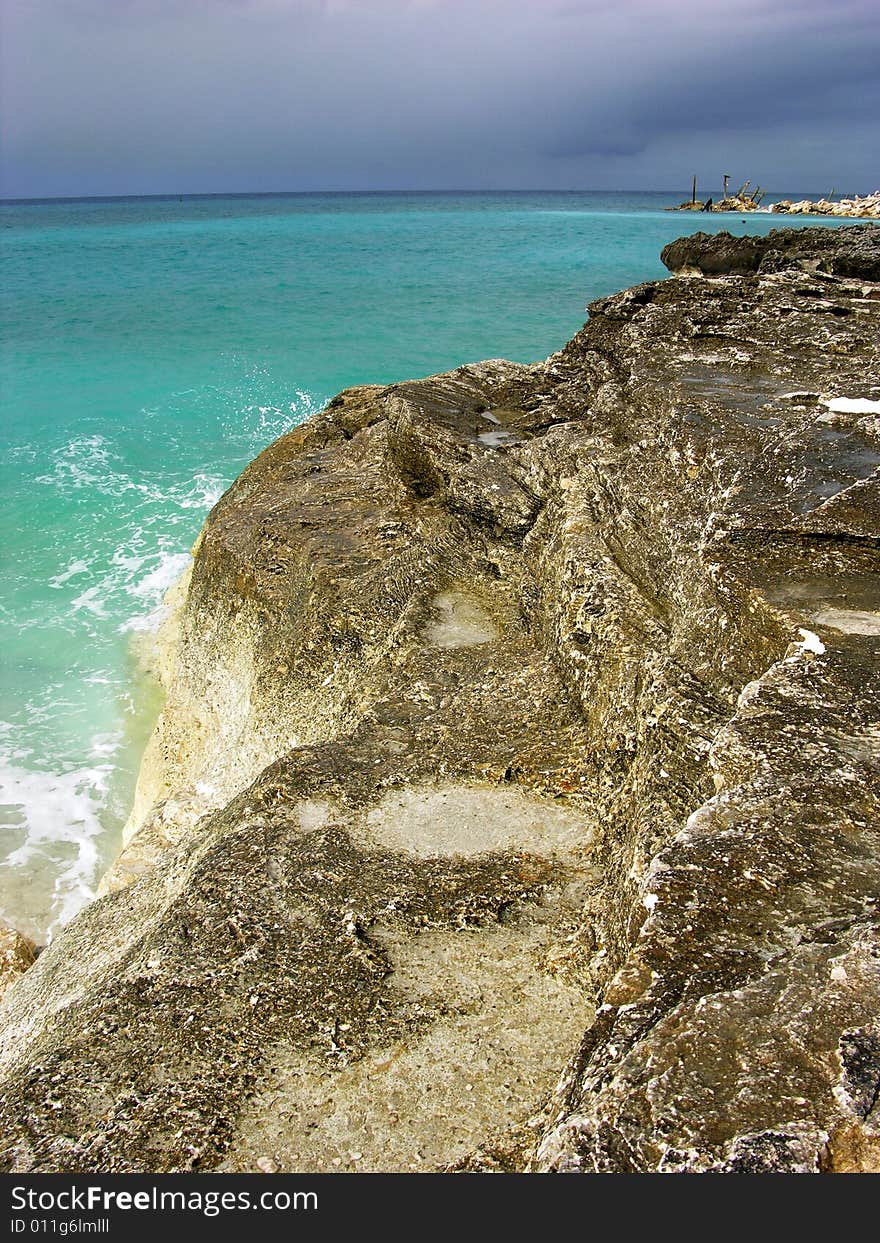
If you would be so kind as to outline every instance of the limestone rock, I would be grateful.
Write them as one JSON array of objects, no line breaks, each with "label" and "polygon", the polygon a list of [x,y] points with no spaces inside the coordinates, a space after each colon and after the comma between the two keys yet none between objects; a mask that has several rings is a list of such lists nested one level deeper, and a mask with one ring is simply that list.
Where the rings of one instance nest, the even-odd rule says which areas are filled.
[{"label": "limestone rock", "polygon": [[663,263],[675,273],[695,272],[705,275],[747,275],[799,266],[825,273],[875,282],[880,280],[880,227],[857,226],[843,230],[813,229],[798,231],[773,230],[765,237],[736,237],[726,232],[711,235],[700,233],[678,239],[665,247],[661,255]]},{"label": "limestone rock", "polygon": [[588,324],[558,355],[529,367],[493,361],[420,381],[350,390],[249,465],[209,516],[162,648],[169,695],[144,763],[127,845],[102,895],[62,932],[6,999],[0,1036],[0,1152],[5,1170],[316,1170],[815,1171],[877,1168],[880,1014],[880,585],[880,277],[876,228],[776,232],[766,239],[685,238],[663,252],[670,267],[709,275],[648,283],[592,304]]},{"label": "limestone rock", "polygon": [[0,999],[2,999],[8,989],[36,960],[37,948],[28,938],[4,921],[0,919]]},{"label": "limestone rock", "polygon": [[856,195],[850,198],[843,198],[836,201],[822,199],[817,201],[803,200],[795,202],[786,199],[774,204],[771,209],[774,213],[787,214],[811,214],[830,215],[849,218],[880,218],[880,190],[864,196]]}]

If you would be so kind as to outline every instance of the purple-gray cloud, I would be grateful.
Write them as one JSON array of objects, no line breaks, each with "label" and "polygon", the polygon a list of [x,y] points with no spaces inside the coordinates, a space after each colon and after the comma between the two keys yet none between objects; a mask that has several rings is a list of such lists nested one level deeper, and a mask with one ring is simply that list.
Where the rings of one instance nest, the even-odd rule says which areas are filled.
[{"label": "purple-gray cloud", "polygon": [[742,0],[734,7],[680,0],[301,0],[3,0],[0,75],[2,195],[15,196],[341,188],[679,188],[695,173],[714,184],[722,170],[779,189],[865,191],[880,183],[880,15],[874,0]]}]

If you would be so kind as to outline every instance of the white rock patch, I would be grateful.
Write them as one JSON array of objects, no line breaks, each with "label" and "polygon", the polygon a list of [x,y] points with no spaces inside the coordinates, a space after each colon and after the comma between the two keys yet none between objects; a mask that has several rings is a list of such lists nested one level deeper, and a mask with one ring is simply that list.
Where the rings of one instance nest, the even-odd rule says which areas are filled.
[{"label": "white rock patch", "polygon": [[843,633],[866,635],[880,635],[880,613],[832,608],[826,608],[814,614],[812,620],[817,625],[829,626]]},{"label": "white rock patch", "polygon": [[301,830],[308,833],[320,829],[333,822],[336,817],[335,808],[328,802],[313,800],[303,800],[298,803],[296,808]]},{"label": "white rock patch", "polygon": [[854,398],[838,397],[836,398],[822,398],[822,403],[832,412],[859,415],[880,414],[880,401],[863,398]]},{"label": "white rock patch", "polygon": [[425,637],[430,645],[441,648],[455,648],[473,646],[495,640],[498,636],[497,630],[487,615],[473,599],[462,593],[453,591],[439,594],[433,603],[437,619],[428,627]]},{"label": "white rock patch", "polygon": [[821,655],[825,653],[826,649],[825,645],[817,635],[808,629],[803,628],[799,628],[799,633],[802,637],[801,642],[799,645],[802,651],[812,653],[816,655]]},{"label": "white rock patch", "polygon": [[585,818],[570,809],[513,788],[448,785],[390,792],[366,817],[367,832],[374,841],[390,848],[423,857],[466,855],[513,849],[548,855],[591,845],[594,830]]},{"label": "white rock patch", "polygon": [[477,439],[486,446],[492,448],[499,448],[504,444],[517,439],[516,434],[505,430],[493,430],[479,433]]}]

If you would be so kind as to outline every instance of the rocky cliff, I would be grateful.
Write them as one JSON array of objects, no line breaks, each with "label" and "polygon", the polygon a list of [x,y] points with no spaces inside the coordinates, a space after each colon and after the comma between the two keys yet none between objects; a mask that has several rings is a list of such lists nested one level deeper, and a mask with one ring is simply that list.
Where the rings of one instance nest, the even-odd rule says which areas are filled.
[{"label": "rocky cliff", "polygon": [[2,1009],[0,1136],[7,1170],[843,1170],[880,1168],[880,782],[880,508],[880,228],[775,232],[770,239],[688,238],[663,252],[676,275],[592,304],[587,325],[557,356],[528,367],[493,360],[422,381],[351,390],[262,453],[210,514],[166,626],[160,659],[168,702],[146,755],[127,844],[99,899],[83,912],[7,993]]}]

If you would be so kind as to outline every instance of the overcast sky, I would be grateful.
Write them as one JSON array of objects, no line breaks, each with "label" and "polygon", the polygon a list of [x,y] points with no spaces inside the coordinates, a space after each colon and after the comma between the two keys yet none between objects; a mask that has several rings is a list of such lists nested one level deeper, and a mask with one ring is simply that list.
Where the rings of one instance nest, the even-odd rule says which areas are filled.
[{"label": "overcast sky", "polygon": [[534,0],[1,0],[2,196],[6,197],[330,189],[686,188],[694,172],[711,193],[724,172],[779,190],[866,192],[880,186],[880,4],[875,0]]}]

